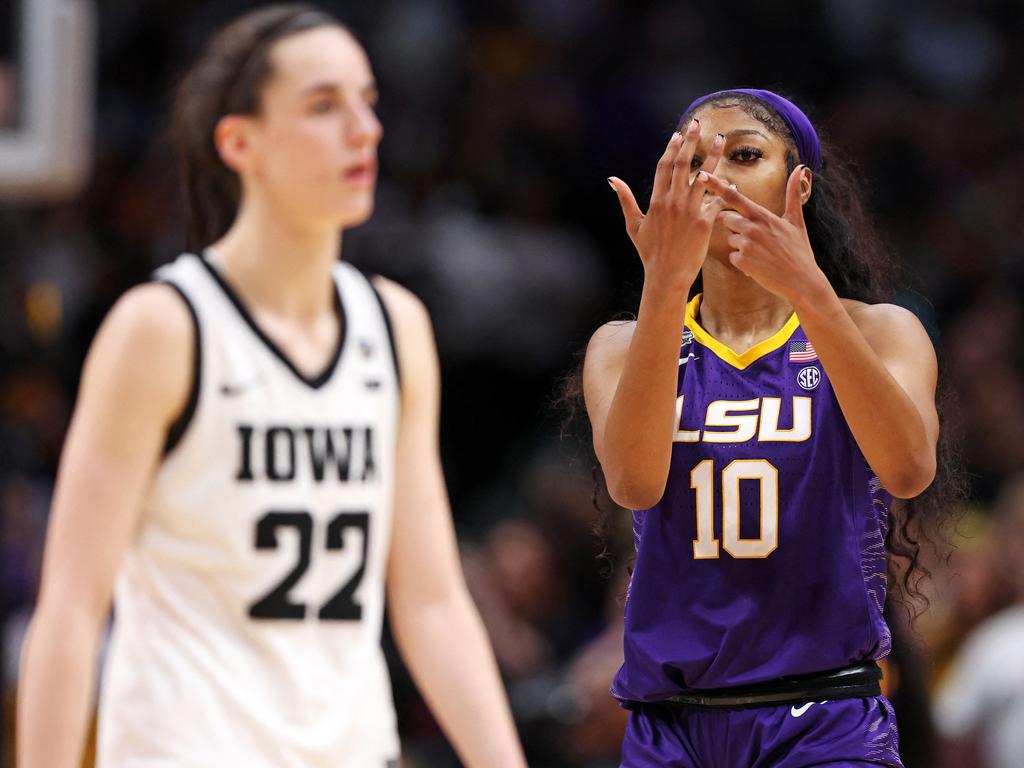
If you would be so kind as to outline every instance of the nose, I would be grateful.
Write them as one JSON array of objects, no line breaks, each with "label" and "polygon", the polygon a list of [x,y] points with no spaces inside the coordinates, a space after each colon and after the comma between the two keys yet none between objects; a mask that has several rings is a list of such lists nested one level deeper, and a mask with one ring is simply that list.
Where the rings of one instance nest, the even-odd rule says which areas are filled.
[{"label": "nose", "polygon": [[359,147],[375,145],[380,141],[383,131],[380,121],[372,107],[364,103],[359,103],[352,108],[345,127],[345,138],[347,142]]}]

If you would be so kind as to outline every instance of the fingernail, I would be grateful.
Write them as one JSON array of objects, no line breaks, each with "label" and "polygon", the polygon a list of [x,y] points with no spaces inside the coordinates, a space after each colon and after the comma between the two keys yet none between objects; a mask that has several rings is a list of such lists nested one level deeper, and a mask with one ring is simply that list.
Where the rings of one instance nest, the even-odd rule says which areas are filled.
[{"label": "fingernail", "polygon": [[704,171],[699,171],[696,178],[701,182],[705,182],[708,178],[708,174]]},{"label": "fingernail", "polygon": [[716,141],[720,142],[724,142],[725,140],[725,135],[721,133],[717,133],[716,136]]},{"label": "fingernail", "polygon": [[694,126],[698,127],[700,126],[700,122],[695,116],[691,121],[691,126],[689,127],[694,127]]},{"label": "fingernail", "polygon": [[610,187],[614,189],[614,184],[611,177],[609,177],[608,176],[607,181]]},{"label": "fingernail", "polygon": [[737,190],[737,186],[734,183],[729,185],[729,188],[733,190]]}]

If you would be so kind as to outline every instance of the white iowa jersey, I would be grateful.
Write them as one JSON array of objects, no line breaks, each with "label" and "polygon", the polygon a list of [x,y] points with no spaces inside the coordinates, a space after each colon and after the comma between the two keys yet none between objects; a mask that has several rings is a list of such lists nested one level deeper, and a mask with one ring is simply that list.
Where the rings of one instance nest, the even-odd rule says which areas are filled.
[{"label": "white iowa jersey", "polygon": [[389,679],[380,646],[384,578],[391,524],[399,386],[388,320],[369,281],[351,265],[337,264],[335,276],[343,333],[335,356],[319,378],[305,378],[258,329],[235,294],[207,260],[185,254],[156,274],[179,289],[193,309],[198,335],[193,410],[183,432],[165,456],[144,499],[141,522],[117,577],[113,634],[101,689],[99,765],[103,767],[364,768],[397,765],[399,750]]}]

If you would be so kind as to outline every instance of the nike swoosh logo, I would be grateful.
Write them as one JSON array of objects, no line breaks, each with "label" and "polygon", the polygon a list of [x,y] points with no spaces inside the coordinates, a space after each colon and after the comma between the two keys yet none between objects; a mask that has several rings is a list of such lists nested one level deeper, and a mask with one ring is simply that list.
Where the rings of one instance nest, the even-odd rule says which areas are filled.
[{"label": "nike swoosh logo", "polygon": [[220,390],[221,394],[228,397],[232,397],[237,396],[254,387],[262,383],[262,379],[258,378],[236,384],[222,384]]},{"label": "nike swoosh logo", "polygon": [[683,365],[687,363],[691,360],[700,359],[691,353],[685,358],[679,358],[679,366]]},{"label": "nike swoosh logo", "polygon": [[809,708],[809,707],[813,705],[813,702],[809,702],[800,707],[791,706],[791,714],[794,718],[798,718],[805,714]]}]

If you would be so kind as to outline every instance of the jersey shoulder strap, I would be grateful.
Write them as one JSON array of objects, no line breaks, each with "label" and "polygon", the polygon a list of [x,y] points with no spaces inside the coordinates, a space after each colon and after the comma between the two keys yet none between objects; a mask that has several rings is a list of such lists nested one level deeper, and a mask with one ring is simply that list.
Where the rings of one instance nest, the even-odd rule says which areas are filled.
[{"label": "jersey shoulder strap", "polygon": [[393,324],[387,306],[373,281],[376,275],[369,275],[350,263],[341,261],[336,265],[334,272],[344,301],[353,305],[353,310],[362,310],[378,320],[389,348],[397,383],[401,389],[401,373],[399,365]]}]

